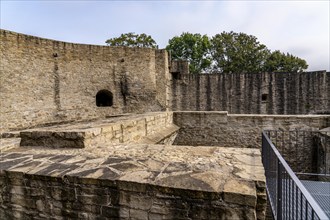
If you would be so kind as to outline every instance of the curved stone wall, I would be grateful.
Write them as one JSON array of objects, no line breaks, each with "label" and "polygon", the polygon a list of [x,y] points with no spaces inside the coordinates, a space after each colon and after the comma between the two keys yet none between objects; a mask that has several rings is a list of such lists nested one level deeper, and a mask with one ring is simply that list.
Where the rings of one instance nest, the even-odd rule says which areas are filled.
[{"label": "curved stone wall", "polygon": [[[125,113],[136,113],[166,109],[166,86],[157,87],[156,82],[165,86],[164,80],[169,77],[167,54],[165,50],[159,50],[143,48],[132,48],[86,45],[62,42],[25,35],[4,30],[0,31],[1,40],[0,51],[1,59],[0,92],[1,112],[0,116],[1,126],[0,131],[11,129],[25,128],[41,124],[90,119]],[[110,91],[113,95],[113,105],[109,107],[96,107],[96,94],[103,89]]]}]

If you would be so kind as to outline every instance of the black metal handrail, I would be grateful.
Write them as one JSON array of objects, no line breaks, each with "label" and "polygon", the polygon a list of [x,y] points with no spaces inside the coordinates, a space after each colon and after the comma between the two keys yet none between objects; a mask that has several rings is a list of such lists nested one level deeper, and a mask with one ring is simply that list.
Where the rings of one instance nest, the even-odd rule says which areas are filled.
[{"label": "black metal handrail", "polygon": [[270,205],[274,219],[280,220],[285,219],[303,219],[330,220],[311,195],[286,162],[274,145],[265,132],[262,132],[262,161],[265,169],[266,179],[266,187]]}]

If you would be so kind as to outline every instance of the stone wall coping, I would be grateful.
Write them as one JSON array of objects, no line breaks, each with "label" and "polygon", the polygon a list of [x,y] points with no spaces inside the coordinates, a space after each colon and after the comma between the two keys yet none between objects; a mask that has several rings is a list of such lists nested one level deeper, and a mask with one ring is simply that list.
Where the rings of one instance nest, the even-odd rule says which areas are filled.
[{"label": "stone wall coping", "polygon": [[226,115],[229,117],[236,117],[255,118],[295,118],[293,119],[299,118],[304,118],[302,119],[310,118],[314,118],[312,119],[318,118],[322,118],[322,119],[326,118],[330,118],[330,115],[281,115],[263,114],[228,114],[228,111],[173,111],[174,114],[219,114]]},{"label": "stone wall coping", "polygon": [[173,113],[178,114],[182,114],[180,113],[185,114],[216,114],[229,115],[228,112],[229,111],[173,111]]},{"label": "stone wall coping", "polygon": [[160,117],[161,115],[165,115],[171,112],[148,112],[150,113],[137,114],[133,114],[122,116],[118,116],[120,117],[115,116],[103,119],[97,119],[89,121],[85,121],[73,123],[67,123],[55,125],[40,127],[33,128],[29,129],[25,129],[20,132],[25,132],[29,131],[30,132],[34,131],[39,132],[54,131],[65,132],[69,131],[76,132],[83,132],[81,131],[92,132],[96,130],[96,129],[100,129],[104,127],[120,125],[144,119],[148,120],[151,117]]},{"label": "stone wall coping", "polygon": [[[200,77],[216,75],[229,74],[233,75],[237,74],[242,75],[257,75],[256,73],[238,72],[236,73],[206,73],[192,74],[188,73],[184,74],[181,74],[181,76],[186,77]],[[293,73],[296,74],[308,74],[325,73],[330,73],[328,70],[328,72],[325,70],[320,70],[316,71],[308,71]],[[260,72],[263,73],[271,73],[281,75],[288,75],[291,73],[281,72]]]},{"label": "stone wall coping", "polygon": [[247,117],[264,118],[295,118],[293,119],[300,118],[304,119],[309,118],[314,118],[312,119],[319,118],[330,118],[330,115],[277,115],[259,114],[228,114],[229,117]]}]

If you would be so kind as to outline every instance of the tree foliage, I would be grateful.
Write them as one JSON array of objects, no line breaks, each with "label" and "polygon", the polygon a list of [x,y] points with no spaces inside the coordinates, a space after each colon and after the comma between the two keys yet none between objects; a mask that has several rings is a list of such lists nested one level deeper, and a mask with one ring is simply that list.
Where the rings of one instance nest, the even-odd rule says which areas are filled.
[{"label": "tree foliage", "polygon": [[214,62],[214,70],[227,73],[233,73],[246,72],[255,73],[262,72],[265,61],[269,55],[269,51],[266,46],[258,42],[256,37],[242,33],[228,32],[230,33],[224,32],[220,34],[216,34],[211,40],[211,55]]},{"label": "tree foliage", "polygon": [[[305,70],[309,67],[306,61],[288,53],[283,53],[278,50],[271,52],[265,45],[261,44],[255,36],[245,34],[232,32],[223,32],[210,38],[206,35],[202,35],[198,33],[194,34],[187,32],[183,32],[180,36],[176,36],[170,39],[166,49],[171,52],[172,59],[181,59],[189,61],[189,68],[191,73],[198,73],[212,71],[227,73],[236,73],[247,72],[251,73],[270,72],[300,72]],[[150,35],[142,34],[137,34],[131,32],[123,34],[118,37],[107,39],[106,43],[111,46],[143,47],[150,48],[159,48],[155,41]]]},{"label": "tree foliage", "polygon": [[207,35],[193,34],[185,32],[180,36],[176,36],[169,40],[169,45],[165,48],[170,51],[173,59],[184,59],[190,61],[190,72],[195,73],[205,72],[210,70],[218,72],[229,73],[236,73],[247,72],[251,73],[270,72],[299,72],[305,70],[308,66],[305,60],[294,56],[288,53],[284,54],[277,50],[272,53],[265,45],[261,44],[255,36],[244,34],[246,33],[223,32],[212,37],[211,40]]},{"label": "tree foliage", "polygon": [[199,73],[208,69],[211,65],[211,60],[209,55],[210,43],[209,38],[205,35],[196,34],[192,34],[187,32],[183,32],[180,36],[176,36],[169,40],[169,43],[166,49],[171,52],[172,59],[183,59],[189,61],[189,69],[191,73]]},{"label": "tree foliage", "polygon": [[132,32],[128,32],[130,33],[121,34],[120,37],[111,38],[107,40],[106,39],[106,44],[108,44],[110,46],[118,46],[137,47],[154,48],[158,48],[158,46],[155,41],[150,35],[146,35],[145,33],[140,34],[136,34]]},{"label": "tree foliage", "polygon": [[276,50],[271,53],[268,57],[265,63],[265,68],[264,68],[266,72],[301,72],[309,67],[306,62],[306,61],[300,58],[294,56],[288,53],[287,54],[283,53],[282,53],[278,50]]}]

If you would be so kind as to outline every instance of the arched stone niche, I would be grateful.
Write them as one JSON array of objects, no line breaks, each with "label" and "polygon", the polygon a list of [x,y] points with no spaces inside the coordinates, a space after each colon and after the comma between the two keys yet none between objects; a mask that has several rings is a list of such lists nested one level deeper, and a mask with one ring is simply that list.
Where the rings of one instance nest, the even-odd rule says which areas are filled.
[{"label": "arched stone niche", "polygon": [[108,90],[104,89],[99,91],[98,91],[96,95],[96,106],[99,107],[111,107],[113,104],[113,94]]}]

